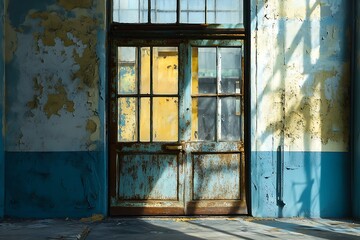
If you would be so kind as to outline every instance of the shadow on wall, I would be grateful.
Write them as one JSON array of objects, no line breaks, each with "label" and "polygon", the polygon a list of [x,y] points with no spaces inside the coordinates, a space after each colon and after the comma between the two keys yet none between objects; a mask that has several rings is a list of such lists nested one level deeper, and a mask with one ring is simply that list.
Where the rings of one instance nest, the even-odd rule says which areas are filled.
[{"label": "shadow on wall", "polygon": [[[318,1],[306,0],[304,4],[291,1],[263,2],[257,6],[257,17],[261,18],[260,12],[268,12],[267,8],[272,8],[274,15],[264,14],[262,21],[267,26],[259,26],[255,34],[257,71],[262,70],[266,73],[257,74],[256,85],[266,85],[257,87],[257,108],[253,108],[252,115],[257,114],[257,127],[262,133],[259,138],[257,144],[271,143],[274,150],[274,145],[285,146],[284,158],[278,157],[276,161],[283,161],[283,174],[281,185],[278,191],[283,190],[283,198],[285,206],[278,205],[278,216],[328,217],[345,216],[350,216],[350,155],[348,155],[349,133],[350,94],[349,90],[350,78],[350,33],[349,14],[350,4],[346,1]],[[260,43],[262,37],[270,32],[278,34],[265,43]],[[281,167],[276,170],[276,165],[273,160],[272,165],[273,173],[281,174]],[[260,116],[266,116],[268,120],[264,123]],[[267,59],[257,59],[266,54]]]}]

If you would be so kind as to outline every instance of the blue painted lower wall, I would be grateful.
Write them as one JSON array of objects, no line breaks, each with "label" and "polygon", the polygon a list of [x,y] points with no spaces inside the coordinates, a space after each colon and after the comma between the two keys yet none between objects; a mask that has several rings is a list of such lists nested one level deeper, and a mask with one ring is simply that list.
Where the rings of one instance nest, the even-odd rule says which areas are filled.
[{"label": "blue painted lower wall", "polygon": [[283,155],[283,179],[282,184],[284,207],[278,206],[277,198],[280,194],[281,187],[278,187],[279,179],[279,175],[281,172],[280,164],[281,156],[279,152],[253,152],[251,162],[251,179],[252,215],[258,217],[335,217],[351,217],[351,159],[349,153],[335,152],[285,152]]},{"label": "blue painted lower wall", "polygon": [[24,153],[16,152],[6,152],[5,155],[5,192],[5,216],[12,217],[31,218],[82,217],[89,216],[95,213],[107,215],[107,182],[106,163],[103,152],[28,152]]},{"label": "blue painted lower wall", "polygon": [[[28,217],[35,218],[62,217],[80,217],[89,216],[94,213],[107,214],[107,180],[106,163],[103,152],[53,152],[49,153],[29,152],[24,153],[16,152],[5,152],[5,188],[6,192],[5,203],[5,215],[9,217]],[[258,217],[351,217],[351,161],[349,153],[318,152],[284,152],[283,197],[285,205],[282,209],[277,205],[278,177],[278,162],[280,158],[279,152],[253,152],[251,162],[251,193],[252,215]]]}]

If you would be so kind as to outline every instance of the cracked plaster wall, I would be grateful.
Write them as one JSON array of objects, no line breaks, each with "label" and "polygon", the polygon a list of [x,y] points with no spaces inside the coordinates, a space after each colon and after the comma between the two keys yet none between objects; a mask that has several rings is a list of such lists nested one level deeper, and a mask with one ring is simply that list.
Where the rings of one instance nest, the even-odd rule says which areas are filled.
[{"label": "cracked plaster wall", "polygon": [[[251,7],[251,152],[251,180],[252,214],[259,217],[347,217],[351,215],[351,194],[350,183],[351,161],[349,156],[351,52],[351,1],[343,0],[251,0]],[[283,152],[279,151],[279,146],[283,146]],[[279,203],[280,199],[284,202],[284,207]]]},{"label": "cracked plaster wall", "polygon": [[6,1],[7,16],[5,21],[6,35],[6,76],[7,82],[6,147],[6,151],[81,151],[102,150],[104,141],[104,117],[105,45],[105,5],[104,1],[88,0],[75,1],[63,0],[49,0],[45,1],[31,1],[24,4],[20,1]]}]

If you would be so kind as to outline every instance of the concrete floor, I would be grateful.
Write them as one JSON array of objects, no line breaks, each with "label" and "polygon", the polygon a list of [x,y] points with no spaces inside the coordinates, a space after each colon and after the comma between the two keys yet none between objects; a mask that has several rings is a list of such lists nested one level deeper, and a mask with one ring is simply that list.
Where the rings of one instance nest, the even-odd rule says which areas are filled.
[{"label": "concrete floor", "polygon": [[188,218],[122,218],[102,219],[98,217],[79,220],[60,220],[56,219],[34,220],[0,220],[0,239],[12,240],[45,239],[50,240],[63,239],[70,240],[75,239],[79,240],[118,239],[128,239],[132,240],[143,239],[168,239],[172,240],[181,239],[244,239],[248,240],[253,239],[326,239],[333,240],[360,239],[360,223],[347,220],[305,219],[298,218],[294,219],[259,219],[248,217],[230,217]]}]

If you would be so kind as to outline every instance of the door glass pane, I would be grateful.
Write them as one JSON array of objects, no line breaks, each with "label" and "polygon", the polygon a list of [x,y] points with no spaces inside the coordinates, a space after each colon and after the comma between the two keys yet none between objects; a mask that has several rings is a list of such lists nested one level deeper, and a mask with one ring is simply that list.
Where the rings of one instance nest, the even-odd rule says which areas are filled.
[{"label": "door glass pane", "polygon": [[152,0],[151,3],[151,22],[154,23],[174,23],[176,22],[176,18],[177,0]]},{"label": "door glass pane", "polygon": [[148,21],[148,0],[113,0],[113,22],[128,23],[147,23]]},{"label": "door glass pane", "polygon": [[140,77],[140,92],[143,94],[149,94],[150,92],[150,68],[150,47],[142,47],[141,49],[141,53],[140,70],[141,68]]},{"label": "door glass pane", "polygon": [[136,47],[118,47],[118,71],[119,75],[118,88],[118,92],[121,94],[137,93],[137,74]]},{"label": "door glass pane", "polygon": [[181,6],[181,16],[180,22],[183,23],[205,23],[205,0],[196,0],[198,1],[190,0],[181,0],[180,6]]},{"label": "door glass pane", "polygon": [[150,98],[141,98],[140,101],[140,141],[143,142],[149,142],[150,140]]},{"label": "door glass pane", "polygon": [[135,141],[137,140],[137,98],[128,98],[123,97],[125,98],[120,98],[118,101],[118,113],[119,111],[118,117],[119,115],[118,124],[118,141],[124,142]]},{"label": "door glass pane", "polygon": [[222,93],[240,93],[240,79],[242,74],[241,71],[241,49],[239,48],[220,48],[219,51],[221,62],[221,77],[220,88]]},{"label": "door glass pane", "polygon": [[242,24],[243,22],[243,1],[235,0],[207,0],[207,9],[208,7],[207,16],[207,23],[212,24],[210,23],[225,24]]},{"label": "door glass pane", "polygon": [[202,97],[200,98],[193,98],[192,103],[192,140],[207,141],[215,141],[216,131],[216,97]]},{"label": "door glass pane", "polygon": [[226,97],[228,98],[223,98],[220,100],[221,110],[221,122],[220,120],[221,129],[220,140],[228,140],[230,141],[241,140],[241,131],[242,127],[241,114],[241,103],[240,98],[230,97]]},{"label": "door glass pane", "polygon": [[154,47],[153,50],[153,92],[156,94],[178,94],[178,51],[177,47]]},{"label": "door glass pane", "polygon": [[202,93],[206,94],[207,93],[216,93],[217,86],[216,79],[217,74],[216,73],[216,48],[193,48],[193,53],[192,58],[193,62],[192,67],[193,76],[192,83],[192,94]]},{"label": "door glass pane", "polygon": [[178,141],[178,97],[154,97],[153,100],[153,141]]}]

